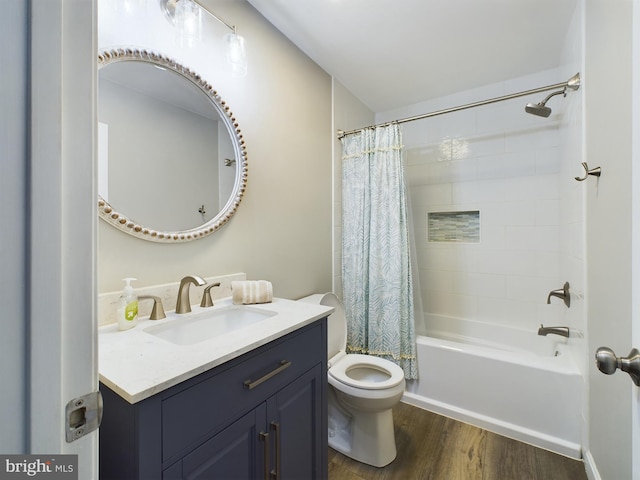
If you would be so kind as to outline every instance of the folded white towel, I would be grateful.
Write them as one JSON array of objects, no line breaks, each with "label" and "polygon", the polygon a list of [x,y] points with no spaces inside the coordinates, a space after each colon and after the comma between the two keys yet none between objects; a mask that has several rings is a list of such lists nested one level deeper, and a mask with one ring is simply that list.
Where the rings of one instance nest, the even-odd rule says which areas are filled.
[{"label": "folded white towel", "polygon": [[270,303],[273,298],[273,290],[271,282],[264,280],[259,280],[255,281],[231,281],[232,298],[233,304],[247,304]]}]

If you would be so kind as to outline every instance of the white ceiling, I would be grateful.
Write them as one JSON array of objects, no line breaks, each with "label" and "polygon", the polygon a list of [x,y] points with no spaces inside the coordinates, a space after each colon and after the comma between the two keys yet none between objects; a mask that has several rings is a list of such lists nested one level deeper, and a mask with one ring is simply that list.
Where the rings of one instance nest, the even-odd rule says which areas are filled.
[{"label": "white ceiling", "polygon": [[312,59],[347,88],[375,113],[560,66],[560,53],[568,26],[572,18],[577,0],[247,0],[266,18]]}]

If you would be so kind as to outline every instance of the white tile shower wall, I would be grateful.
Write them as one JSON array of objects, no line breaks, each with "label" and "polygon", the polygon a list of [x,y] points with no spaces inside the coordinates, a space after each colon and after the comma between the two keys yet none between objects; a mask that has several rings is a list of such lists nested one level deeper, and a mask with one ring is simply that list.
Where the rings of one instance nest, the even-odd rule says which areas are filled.
[{"label": "white tile shower wall", "polygon": [[[464,317],[511,325],[533,330],[541,323],[550,324],[562,321],[565,307],[556,302],[546,305],[548,291],[561,287],[564,281],[560,267],[564,229],[561,224],[560,203],[562,151],[560,129],[564,104],[554,104],[554,113],[546,119],[525,114],[524,105],[530,101],[541,101],[543,94],[508,101],[404,124],[403,135],[406,157],[406,173],[414,218],[421,289],[425,312]],[[555,69],[544,72],[378,115],[376,121],[386,121],[559,82],[562,73]],[[479,210],[481,219],[480,244],[459,244],[427,242],[427,213]]]},{"label": "white tile shower wall", "polygon": [[574,177],[583,174],[580,163],[584,161],[582,147],[582,103],[579,97],[567,106],[567,120],[561,127],[561,149],[563,158],[560,188],[561,215],[560,220],[561,230],[560,263],[563,276],[571,283],[572,301],[571,308],[563,312],[562,324],[570,326],[574,333],[568,342],[572,347],[570,351],[584,374],[592,365],[592,359],[588,352],[584,336],[586,329],[586,317],[584,297],[586,264],[585,243],[585,192],[597,189],[597,180],[592,177],[584,182],[575,182]]},{"label": "white tile shower wall", "polygon": [[[584,298],[586,265],[585,242],[585,203],[584,192],[594,187],[593,182],[575,182],[572,177],[580,174],[580,163],[584,161],[583,140],[584,136],[583,109],[584,87],[567,98],[567,105],[560,131],[560,145],[561,167],[560,198],[562,207],[560,211],[561,243],[560,266],[562,277],[570,282],[572,294],[571,308],[564,310],[562,325],[568,325],[572,330],[572,336],[568,339],[569,351],[583,374],[582,404],[580,408],[582,419],[582,439],[583,451],[589,451],[589,377],[588,372],[593,366],[593,356],[589,353],[586,338],[586,315]],[[578,2],[571,24],[568,29],[562,51],[561,63],[566,66],[560,72],[563,78],[568,78],[577,72],[581,72],[584,82],[584,31],[584,2]]]}]

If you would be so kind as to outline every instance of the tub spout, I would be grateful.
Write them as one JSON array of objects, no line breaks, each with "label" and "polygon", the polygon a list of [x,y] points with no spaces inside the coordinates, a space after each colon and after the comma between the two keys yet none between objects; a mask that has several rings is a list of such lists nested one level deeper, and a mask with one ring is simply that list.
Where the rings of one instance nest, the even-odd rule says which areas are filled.
[{"label": "tub spout", "polygon": [[550,327],[544,327],[542,323],[538,331],[538,335],[545,336],[549,334],[553,334],[562,336],[568,338],[570,335],[569,331],[569,327],[558,326]]},{"label": "tub spout", "polygon": [[547,300],[547,304],[551,304],[551,297],[556,297],[562,299],[567,307],[568,309],[570,306],[570,293],[569,291],[570,287],[569,282],[565,282],[563,288],[551,291],[548,296]]}]

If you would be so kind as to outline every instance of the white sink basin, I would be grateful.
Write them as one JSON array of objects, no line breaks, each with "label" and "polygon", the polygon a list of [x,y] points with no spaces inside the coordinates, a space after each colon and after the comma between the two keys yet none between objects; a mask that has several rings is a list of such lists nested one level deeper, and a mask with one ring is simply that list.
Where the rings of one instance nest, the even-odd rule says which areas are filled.
[{"label": "white sink basin", "polygon": [[169,314],[170,320],[165,323],[148,327],[142,331],[178,345],[192,345],[260,322],[278,314],[276,312],[239,305],[235,305],[218,309],[201,311],[184,315]]}]

